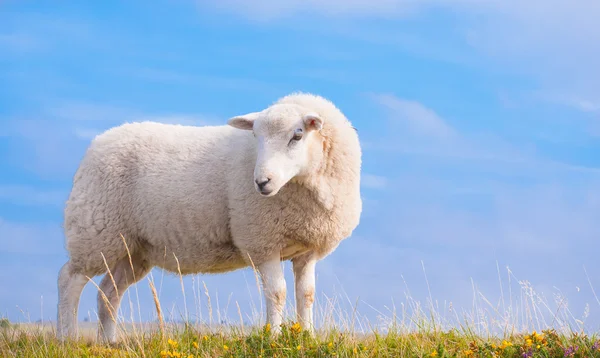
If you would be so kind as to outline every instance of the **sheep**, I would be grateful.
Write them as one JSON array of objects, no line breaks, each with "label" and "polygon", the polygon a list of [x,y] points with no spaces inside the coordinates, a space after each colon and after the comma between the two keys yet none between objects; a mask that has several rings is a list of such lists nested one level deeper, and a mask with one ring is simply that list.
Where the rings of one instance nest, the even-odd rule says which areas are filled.
[{"label": "sheep", "polygon": [[286,296],[286,283],[280,262],[291,260],[294,273],[297,321],[310,332],[314,332],[313,307],[315,292],[315,264],[337,248],[341,241],[349,237],[359,224],[362,208],[360,190],[361,150],[357,131],[341,111],[328,99],[311,93],[297,92],[283,96],[263,110],[229,118],[227,124],[211,126],[190,126],[145,122],[126,123],[109,129],[92,140],[75,173],[71,192],[66,202],[64,214],[65,245],[70,257],[58,273],[57,337],[62,340],[77,337],[77,313],[81,292],[90,278],[107,273],[98,286],[98,338],[109,343],[116,342],[116,327],[112,318],[127,287],[142,279],[154,267],[183,275],[198,273],[224,273],[252,266],[258,270],[266,304],[266,322],[270,324],[274,333],[280,333]]}]

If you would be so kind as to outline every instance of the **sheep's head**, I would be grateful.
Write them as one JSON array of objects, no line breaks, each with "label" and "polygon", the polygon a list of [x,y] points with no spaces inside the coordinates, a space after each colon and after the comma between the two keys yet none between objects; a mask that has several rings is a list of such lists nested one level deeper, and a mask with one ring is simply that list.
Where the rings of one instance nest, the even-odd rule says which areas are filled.
[{"label": "sheep's head", "polygon": [[321,162],[323,155],[322,137],[317,133],[323,128],[324,120],[317,113],[311,112],[298,105],[286,104],[276,104],[262,111],[234,117],[229,120],[228,124],[233,127],[244,130],[252,131],[256,139],[257,149],[257,155],[254,173],[254,184],[257,191],[264,196],[272,196],[278,193],[283,186],[294,178],[308,176],[317,169]]}]

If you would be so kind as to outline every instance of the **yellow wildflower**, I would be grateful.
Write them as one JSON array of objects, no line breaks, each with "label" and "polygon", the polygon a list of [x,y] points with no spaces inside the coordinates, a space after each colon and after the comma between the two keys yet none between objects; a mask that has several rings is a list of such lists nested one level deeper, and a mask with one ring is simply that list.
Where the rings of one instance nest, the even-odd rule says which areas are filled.
[{"label": "yellow wildflower", "polygon": [[301,326],[299,322],[295,323],[295,324],[290,327],[292,328],[290,328],[293,333],[299,333],[301,330]]},{"label": "yellow wildflower", "polygon": [[542,346],[538,344],[537,347],[537,349],[540,349],[541,347]]},{"label": "yellow wildflower", "polygon": [[526,345],[528,346],[532,346],[533,342],[532,339],[528,338],[527,340],[526,338]]},{"label": "yellow wildflower", "polygon": [[271,328],[271,324],[269,323],[267,323],[265,327],[265,330],[267,333],[270,332]]},{"label": "yellow wildflower", "polygon": [[173,353],[172,351],[172,357],[179,358],[181,358],[181,353],[177,352],[178,351],[174,351]]},{"label": "yellow wildflower", "polygon": [[189,354],[187,358],[194,358],[194,357],[191,353],[190,356]]},{"label": "yellow wildflower", "polygon": [[512,346],[512,343],[505,340],[503,340],[501,345],[500,348],[502,349],[506,349],[508,347]]},{"label": "yellow wildflower", "polygon": [[205,341],[209,340],[208,339],[208,338],[205,334],[203,337],[204,342]]},{"label": "yellow wildflower", "polygon": [[356,355],[358,352],[358,351],[357,347],[354,347],[353,351]]},{"label": "yellow wildflower", "polygon": [[229,347],[226,345],[224,345],[223,348],[225,351],[229,350]]},{"label": "yellow wildflower", "polygon": [[168,344],[173,348],[176,348],[178,344],[177,342],[169,338],[168,340]]},{"label": "yellow wildflower", "polygon": [[168,352],[164,350],[160,352],[161,357],[168,357],[170,352]]},{"label": "yellow wildflower", "polygon": [[472,355],[473,355],[474,352],[470,349],[465,350],[463,353],[466,354],[464,355],[468,357]]},{"label": "yellow wildflower", "polygon": [[197,342],[193,342],[193,344],[194,348],[198,349],[199,348],[199,344]]},{"label": "yellow wildflower", "polygon": [[329,341],[328,346],[330,349],[333,345],[333,343],[331,342],[330,343]]},{"label": "yellow wildflower", "polygon": [[430,357],[436,357],[438,356],[438,352],[437,351],[433,351],[430,355]]},{"label": "yellow wildflower", "polygon": [[297,350],[301,350],[302,348],[301,344],[300,346],[299,344],[297,347]]}]

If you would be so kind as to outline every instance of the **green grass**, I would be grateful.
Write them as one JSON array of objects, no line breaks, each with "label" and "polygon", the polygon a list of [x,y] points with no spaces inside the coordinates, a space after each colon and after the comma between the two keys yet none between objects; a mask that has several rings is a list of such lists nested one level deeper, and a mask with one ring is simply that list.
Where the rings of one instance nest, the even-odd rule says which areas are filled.
[{"label": "green grass", "polygon": [[159,330],[134,333],[122,336],[118,344],[111,346],[98,344],[91,338],[65,343],[58,342],[52,332],[29,328],[21,328],[17,325],[1,328],[0,353],[2,357],[214,357],[525,357],[600,357],[600,345],[595,337],[590,337],[583,334],[559,334],[553,330],[511,336],[500,339],[495,338],[483,339],[465,332],[454,330],[435,332],[399,332],[393,329],[384,334],[373,333],[360,335],[337,331],[333,329],[311,335],[298,325],[291,322],[284,325],[280,335],[273,335],[268,326],[242,331],[241,327],[232,327],[229,331],[211,332],[198,330],[190,326],[181,328],[167,327],[162,335]]}]

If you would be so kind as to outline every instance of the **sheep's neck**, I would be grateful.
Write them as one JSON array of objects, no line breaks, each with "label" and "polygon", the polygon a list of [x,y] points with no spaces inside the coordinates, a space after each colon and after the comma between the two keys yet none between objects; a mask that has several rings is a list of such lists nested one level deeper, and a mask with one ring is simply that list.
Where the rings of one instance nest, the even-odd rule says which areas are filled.
[{"label": "sheep's neck", "polygon": [[354,153],[356,149],[344,147],[344,145],[324,136],[323,137],[323,160],[316,173],[303,180],[305,186],[315,194],[321,204],[328,210],[332,210],[336,204],[336,200],[341,200],[350,199],[349,196],[358,195],[358,178],[360,174],[360,152]]}]

